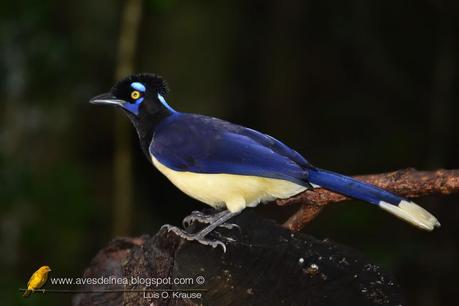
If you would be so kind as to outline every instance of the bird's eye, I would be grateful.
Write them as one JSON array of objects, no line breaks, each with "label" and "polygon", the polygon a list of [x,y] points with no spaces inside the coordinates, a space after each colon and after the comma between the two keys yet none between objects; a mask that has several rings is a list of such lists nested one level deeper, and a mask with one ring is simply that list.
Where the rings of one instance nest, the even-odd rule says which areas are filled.
[{"label": "bird's eye", "polygon": [[135,90],[131,92],[131,97],[133,100],[137,100],[140,96],[140,92],[136,90]]}]

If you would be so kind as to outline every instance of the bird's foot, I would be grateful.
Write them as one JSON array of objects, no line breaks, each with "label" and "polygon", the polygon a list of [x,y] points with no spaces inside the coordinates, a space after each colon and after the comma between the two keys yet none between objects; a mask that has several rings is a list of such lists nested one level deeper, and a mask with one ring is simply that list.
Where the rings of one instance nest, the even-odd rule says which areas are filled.
[{"label": "bird's foot", "polygon": [[234,242],[238,241],[237,240],[233,238],[229,237],[227,237],[216,231],[212,233],[219,241],[223,241],[231,243]]},{"label": "bird's foot", "polygon": [[224,253],[226,253],[226,244],[221,241],[217,240],[213,240],[207,239],[202,236],[200,232],[199,232],[195,234],[191,234],[177,227],[167,224],[166,224],[161,227],[161,229],[165,228],[168,232],[172,232],[181,238],[190,241],[194,241],[199,242],[199,243],[204,245],[208,245],[216,249],[219,246],[223,247],[222,248]]},{"label": "bird's foot", "polygon": [[[188,216],[183,219],[182,223],[184,227],[184,228],[188,228],[196,221],[203,224],[212,224],[221,217],[224,212],[225,214],[225,211],[216,213],[217,214],[209,215],[205,214],[199,211],[192,211],[192,213]],[[240,227],[236,224],[228,223],[223,223],[218,226],[219,227],[225,228],[230,230],[233,229],[239,229],[240,231]]]}]

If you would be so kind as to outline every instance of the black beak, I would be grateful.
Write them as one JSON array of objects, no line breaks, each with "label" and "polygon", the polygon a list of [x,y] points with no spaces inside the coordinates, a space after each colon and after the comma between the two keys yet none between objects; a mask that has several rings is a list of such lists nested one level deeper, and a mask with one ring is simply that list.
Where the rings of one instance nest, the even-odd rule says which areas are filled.
[{"label": "black beak", "polygon": [[125,101],[118,99],[111,94],[109,93],[106,93],[102,94],[92,98],[89,102],[93,104],[103,104],[118,105],[120,106],[124,104],[126,102]]}]

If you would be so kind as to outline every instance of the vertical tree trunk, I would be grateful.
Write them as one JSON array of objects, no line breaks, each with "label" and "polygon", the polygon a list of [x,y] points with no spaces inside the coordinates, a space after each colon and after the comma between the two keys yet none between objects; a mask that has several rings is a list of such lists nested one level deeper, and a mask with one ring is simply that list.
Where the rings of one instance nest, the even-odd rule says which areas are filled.
[{"label": "vertical tree trunk", "polygon": [[[123,114],[117,112],[115,115],[115,138],[114,175],[115,176],[114,189],[114,202],[115,204],[113,217],[114,235],[127,235],[130,229],[132,209],[132,174],[130,138],[130,131],[127,120]],[[134,64],[134,59],[137,41],[137,34],[141,17],[142,0],[126,0],[122,13],[120,29],[119,50],[115,75],[116,81],[132,73]]]}]

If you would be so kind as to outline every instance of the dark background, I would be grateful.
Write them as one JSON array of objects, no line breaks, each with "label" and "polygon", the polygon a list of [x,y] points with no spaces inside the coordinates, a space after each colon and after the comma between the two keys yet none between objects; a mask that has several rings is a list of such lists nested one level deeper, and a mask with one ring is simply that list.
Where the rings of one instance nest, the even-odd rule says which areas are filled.
[{"label": "dark background", "polygon": [[[185,1],[147,0],[143,4],[134,60],[135,72],[157,72],[168,80],[171,90],[168,100],[175,109],[219,117],[268,133],[296,149],[315,165],[351,175],[376,173],[410,167],[427,170],[459,167],[458,78],[458,2],[427,0],[397,1],[393,0],[305,1]],[[98,250],[118,233],[114,219],[127,225],[121,234],[135,236],[144,233],[155,233],[163,223],[178,224],[186,214],[202,205],[182,194],[147,162],[141,151],[133,128],[127,125],[130,139],[125,148],[131,150],[132,176],[120,177],[133,191],[130,203],[131,218],[121,221],[114,218],[114,197],[116,190],[113,159],[116,149],[115,110],[86,103],[93,96],[108,90],[114,82],[124,1],[35,1],[0,1],[0,271],[0,294],[3,305],[61,305],[70,303],[70,295],[37,295],[27,300],[22,299],[16,289],[25,286],[30,274],[43,264],[52,266],[51,276],[78,277]],[[432,233],[422,232],[371,206],[360,202],[349,202],[330,206],[303,231],[320,238],[329,238],[357,249],[396,275],[409,305],[453,305],[457,295],[459,216],[457,196],[424,198],[417,201],[439,218],[443,227]],[[286,216],[285,208],[270,207],[256,209],[267,216]]]}]

